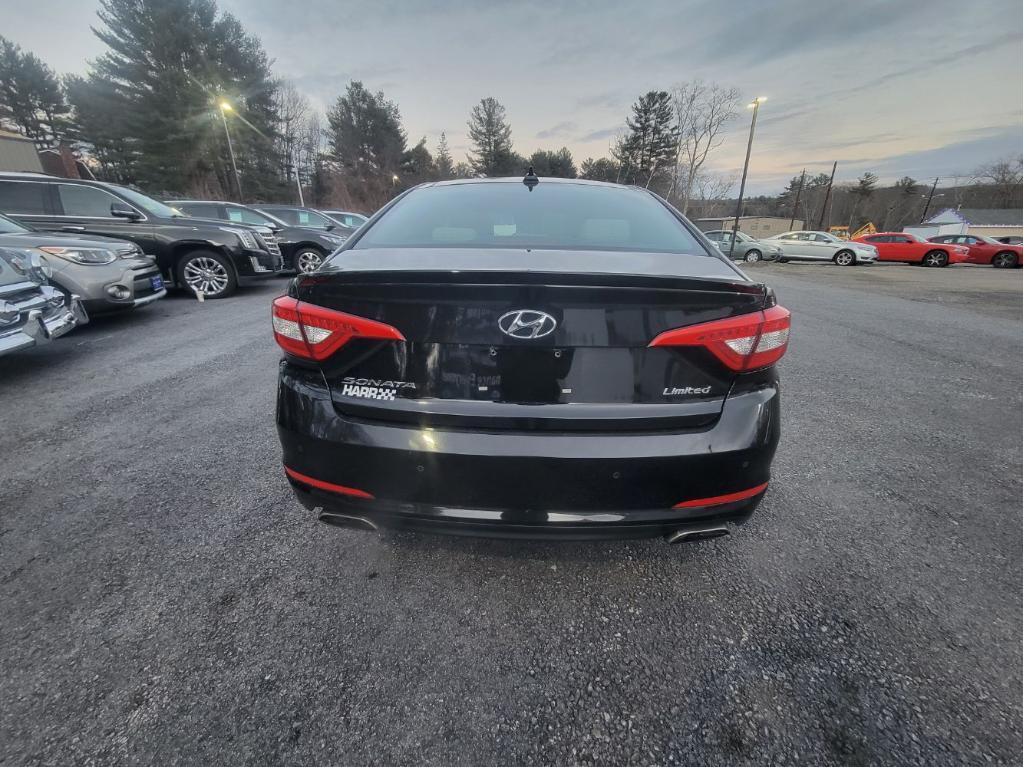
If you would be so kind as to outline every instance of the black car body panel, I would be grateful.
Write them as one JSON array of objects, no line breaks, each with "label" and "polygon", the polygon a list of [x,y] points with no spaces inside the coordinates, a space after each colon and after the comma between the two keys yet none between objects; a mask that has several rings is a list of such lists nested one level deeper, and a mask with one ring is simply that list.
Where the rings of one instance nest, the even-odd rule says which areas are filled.
[{"label": "black car body panel", "polygon": [[[221,201],[170,200],[166,202],[187,214],[212,218],[229,224],[244,223],[251,225],[273,225],[274,233],[282,258],[282,270],[287,271],[296,271],[295,256],[304,249],[313,248],[325,257],[338,248],[350,232],[339,226],[337,231],[328,232],[322,229],[293,226],[282,221],[272,219],[258,209],[236,203]],[[239,221],[231,216],[233,211],[251,211],[257,215]]]},{"label": "black car body panel", "polygon": [[[209,250],[225,256],[231,263],[239,280],[270,277],[281,269],[280,257],[259,241],[257,228],[246,225],[176,216],[144,209],[131,190],[113,184],[24,173],[0,173],[0,211],[12,218],[40,230],[69,232],[77,235],[104,236],[136,242],[146,254],[154,256],[167,284],[176,282],[176,265],[179,258],[196,250]],[[254,236],[254,246],[247,247],[238,235],[224,228],[245,229]],[[110,215],[110,205],[116,202],[134,211],[130,217]],[[67,210],[64,199],[80,202],[81,208]]]},{"label": "black car body panel", "polygon": [[[288,293],[299,305],[342,312],[399,330],[398,341],[356,336],[319,363],[290,354],[281,362],[276,421],[290,482],[304,506],[369,522],[469,534],[585,538],[662,534],[716,522],[742,522],[765,492],[780,431],[780,388],[774,367],[738,374],[704,348],[650,346],[665,331],[758,314],[775,304],[772,292],[749,279],[694,233],[690,254],[602,249],[358,247],[359,240],[388,214],[384,210],[316,273],[294,279]],[[502,319],[521,310],[543,313],[554,325],[538,337],[518,338],[508,333]]]}]

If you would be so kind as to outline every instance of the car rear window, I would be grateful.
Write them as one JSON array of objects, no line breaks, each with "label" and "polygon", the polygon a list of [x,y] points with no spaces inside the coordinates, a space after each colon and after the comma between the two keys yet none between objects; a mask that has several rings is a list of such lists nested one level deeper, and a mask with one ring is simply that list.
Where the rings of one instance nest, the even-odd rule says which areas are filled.
[{"label": "car rear window", "polygon": [[356,243],[354,249],[409,247],[524,248],[574,250],[610,250],[711,255],[663,204],[643,191],[621,187],[541,182],[532,191],[518,182],[469,183],[429,187],[413,191],[384,214]]}]

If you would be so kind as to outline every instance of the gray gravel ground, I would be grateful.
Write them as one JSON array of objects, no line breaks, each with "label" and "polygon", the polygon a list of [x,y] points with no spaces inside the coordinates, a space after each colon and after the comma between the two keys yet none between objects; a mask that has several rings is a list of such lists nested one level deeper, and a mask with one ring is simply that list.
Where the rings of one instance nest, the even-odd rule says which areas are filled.
[{"label": "gray gravel ground", "polygon": [[[277,353],[269,332],[268,302],[282,283],[247,289],[234,300],[202,303],[171,297],[131,316],[96,321],[46,348],[0,359],[3,476],[0,491],[0,762],[7,764],[384,764],[1019,764],[1023,750],[1023,668],[1020,511],[1023,494],[1023,327],[1019,308],[975,311],[969,303],[901,299],[886,281],[912,267],[873,267],[854,277],[833,266],[763,265],[750,271],[774,285],[795,318],[791,352],[783,362],[785,429],[771,491],[752,522],[730,538],[676,548],[659,541],[561,544],[452,539],[404,533],[384,538],[319,525],[291,499],[281,471],[272,415]],[[966,269],[916,270],[949,295],[973,289]],[[1023,287],[1023,269],[998,276]]]}]

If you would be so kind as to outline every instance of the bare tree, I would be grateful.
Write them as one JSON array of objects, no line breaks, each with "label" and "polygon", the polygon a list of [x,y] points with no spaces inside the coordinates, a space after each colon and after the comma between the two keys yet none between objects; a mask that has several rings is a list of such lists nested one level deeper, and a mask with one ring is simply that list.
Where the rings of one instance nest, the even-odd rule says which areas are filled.
[{"label": "bare tree", "polygon": [[672,91],[672,100],[679,140],[674,172],[669,196],[675,195],[680,198],[679,206],[683,215],[687,212],[694,185],[711,151],[719,146],[723,140],[720,134],[724,126],[738,115],[739,91],[735,88],[724,88],[714,83],[706,84],[698,79],[674,87]]},{"label": "bare tree", "polygon": [[1013,207],[1018,191],[1023,187],[1023,154],[1013,159],[1003,159],[981,167],[975,172],[974,177],[979,183],[989,185],[994,193],[998,208],[1009,208]]},{"label": "bare tree", "polygon": [[297,184],[299,183],[297,154],[307,118],[310,112],[309,100],[290,82],[283,82],[275,93],[275,105],[278,121],[278,139],[280,147],[279,155],[284,166],[282,175],[290,180],[294,171]]},{"label": "bare tree", "polygon": [[694,198],[690,203],[698,201],[702,217],[715,217],[726,213],[726,202],[736,183],[736,178],[734,174],[729,175],[709,173],[700,171],[693,182]]}]

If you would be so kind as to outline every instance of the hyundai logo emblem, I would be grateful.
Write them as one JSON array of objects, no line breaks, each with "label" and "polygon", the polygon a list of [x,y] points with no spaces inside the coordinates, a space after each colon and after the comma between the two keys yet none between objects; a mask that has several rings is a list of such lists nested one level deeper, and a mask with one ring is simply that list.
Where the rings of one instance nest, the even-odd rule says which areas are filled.
[{"label": "hyundai logo emblem", "polygon": [[508,336],[519,339],[537,339],[551,334],[557,326],[557,322],[553,316],[542,311],[523,309],[508,312],[499,318],[498,323],[500,330]]}]

